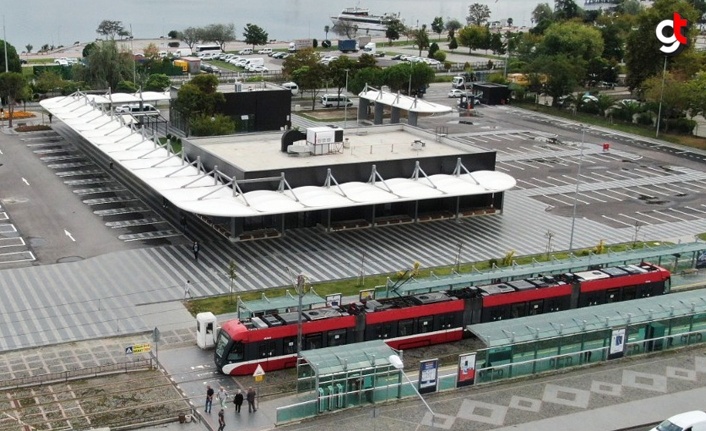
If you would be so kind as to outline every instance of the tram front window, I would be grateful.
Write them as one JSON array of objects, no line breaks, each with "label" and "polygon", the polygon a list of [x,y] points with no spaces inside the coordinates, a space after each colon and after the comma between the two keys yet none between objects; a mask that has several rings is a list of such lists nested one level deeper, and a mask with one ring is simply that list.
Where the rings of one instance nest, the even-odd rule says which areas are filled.
[{"label": "tram front window", "polygon": [[219,331],[219,332],[215,349],[216,362],[220,362],[223,357],[226,350],[226,347],[230,341],[230,337],[228,335],[225,331]]}]

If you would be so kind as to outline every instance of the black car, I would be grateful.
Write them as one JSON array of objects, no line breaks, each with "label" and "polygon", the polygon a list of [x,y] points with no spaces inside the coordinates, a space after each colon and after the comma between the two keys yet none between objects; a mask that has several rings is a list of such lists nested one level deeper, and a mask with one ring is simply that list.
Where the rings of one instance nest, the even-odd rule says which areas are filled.
[{"label": "black car", "polygon": [[402,54],[397,54],[390,58],[393,60],[401,60],[401,58]]}]

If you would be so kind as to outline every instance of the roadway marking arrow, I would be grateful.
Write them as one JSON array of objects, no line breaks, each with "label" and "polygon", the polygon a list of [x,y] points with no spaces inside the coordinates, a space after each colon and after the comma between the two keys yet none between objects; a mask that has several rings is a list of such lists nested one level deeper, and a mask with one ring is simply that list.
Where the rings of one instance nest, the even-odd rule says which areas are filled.
[{"label": "roadway marking arrow", "polygon": [[66,230],[64,230],[65,235],[67,236],[74,242],[76,241],[73,237],[71,233]]},{"label": "roadway marking arrow", "polygon": [[30,185],[28,181],[23,177],[22,180],[25,184],[29,186]]}]

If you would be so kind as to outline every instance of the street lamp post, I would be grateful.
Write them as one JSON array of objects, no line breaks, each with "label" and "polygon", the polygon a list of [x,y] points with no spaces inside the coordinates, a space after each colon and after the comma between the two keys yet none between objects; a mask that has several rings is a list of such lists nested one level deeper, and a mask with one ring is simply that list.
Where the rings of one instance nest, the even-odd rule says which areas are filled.
[{"label": "street lamp post", "polygon": [[575,192],[572,214],[572,219],[570,235],[569,248],[569,253],[572,253],[573,249],[573,245],[575,225],[576,218],[577,206],[580,183],[580,179],[583,157],[584,146],[585,132],[586,128],[583,124],[581,127],[582,131],[581,139],[580,152]]},{"label": "street lamp post", "polygon": [[[348,105],[347,101],[348,100],[344,101],[344,129],[348,128],[347,127],[347,109]],[[348,92],[348,85],[349,69],[345,69],[346,76],[345,80],[345,84],[346,96],[347,98]]]},{"label": "street lamp post", "polygon": [[298,309],[297,334],[297,357],[301,359],[302,343],[302,302],[303,290],[305,282],[305,277],[302,273],[297,276]]},{"label": "street lamp post", "polygon": [[660,136],[659,135],[660,124],[662,107],[664,90],[666,73],[667,62],[667,58],[665,55],[664,61],[662,78],[660,98],[660,101],[658,109],[658,115],[656,123],[656,137]]},{"label": "street lamp post", "polygon": [[409,80],[408,93],[407,95],[411,97],[411,90],[412,78],[414,62],[410,61],[410,75]]},{"label": "street lamp post", "polygon": [[401,358],[398,355],[394,354],[388,357],[388,360],[393,367],[400,371],[400,372],[408,382],[414,391],[421,400],[427,409],[431,414],[431,428],[434,428],[434,422],[435,414],[429,405],[426,401],[422,396],[415,385],[409,378],[404,371],[404,365]]}]

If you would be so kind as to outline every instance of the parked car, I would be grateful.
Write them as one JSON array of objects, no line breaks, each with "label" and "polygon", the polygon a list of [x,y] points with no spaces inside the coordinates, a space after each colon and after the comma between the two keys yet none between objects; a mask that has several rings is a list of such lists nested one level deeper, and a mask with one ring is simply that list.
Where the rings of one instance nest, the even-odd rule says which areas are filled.
[{"label": "parked car", "polygon": [[706,428],[706,412],[696,410],[679,414],[671,417],[662,422],[658,425],[649,431],[704,431]]},{"label": "parked car", "polygon": [[397,54],[393,56],[390,58],[393,60],[401,60],[402,54]]},{"label": "parked car", "polygon": [[279,51],[274,53],[270,56],[273,58],[278,58],[276,59],[282,58],[284,58],[282,57],[288,53],[281,51]]},{"label": "parked car", "polygon": [[273,52],[271,48],[264,48],[257,51],[258,54],[265,54],[269,55]]},{"label": "parked car", "polygon": [[249,55],[253,54],[253,52],[252,48],[244,48],[237,53],[240,55]]},{"label": "parked car", "polygon": [[453,89],[449,91],[448,96],[450,98],[459,98],[465,95],[466,94],[465,91],[458,89]]},{"label": "parked car", "polygon": [[142,115],[158,115],[160,111],[150,104],[142,104],[142,107],[138,104],[131,104],[119,106],[115,108],[115,113],[123,114]]},{"label": "parked car", "polygon": [[286,82],[281,85],[281,86],[291,91],[292,95],[296,95],[299,93],[299,89],[298,85],[294,82]]}]

